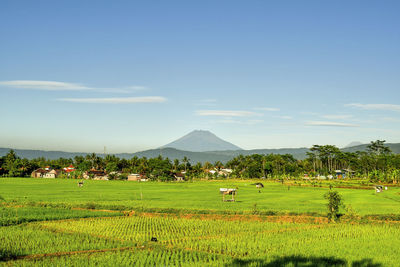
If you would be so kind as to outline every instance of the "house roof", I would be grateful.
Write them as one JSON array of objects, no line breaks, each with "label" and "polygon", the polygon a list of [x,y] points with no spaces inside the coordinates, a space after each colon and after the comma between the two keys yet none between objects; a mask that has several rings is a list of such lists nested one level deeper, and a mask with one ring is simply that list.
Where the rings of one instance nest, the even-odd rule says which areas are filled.
[{"label": "house roof", "polygon": [[41,168],[34,170],[34,172],[39,173],[46,173],[47,171]]}]

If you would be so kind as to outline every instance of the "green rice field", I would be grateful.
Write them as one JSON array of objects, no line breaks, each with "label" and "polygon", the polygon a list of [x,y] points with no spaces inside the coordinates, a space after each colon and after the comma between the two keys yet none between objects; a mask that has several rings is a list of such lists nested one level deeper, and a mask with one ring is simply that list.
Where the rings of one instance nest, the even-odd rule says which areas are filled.
[{"label": "green rice field", "polygon": [[[379,194],[359,184],[353,184],[354,188],[334,188],[342,195],[346,208],[342,208],[342,220],[336,223],[329,223],[326,219],[326,201],[323,196],[329,189],[328,181],[321,184],[282,184],[278,182],[263,182],[265,186],[260,194],[251,181],[201,181],[178,183],[158,183],[118,181],[86,181],[81,189],[74,180],[44,179],[2,178],[0,182],[0,204],[0,266],[7,266],[372,266],[399,266],[400,228],[400,188],[392,187]],[[222,202],[219,187],[238,187],[238,194],[235,202]]]}]

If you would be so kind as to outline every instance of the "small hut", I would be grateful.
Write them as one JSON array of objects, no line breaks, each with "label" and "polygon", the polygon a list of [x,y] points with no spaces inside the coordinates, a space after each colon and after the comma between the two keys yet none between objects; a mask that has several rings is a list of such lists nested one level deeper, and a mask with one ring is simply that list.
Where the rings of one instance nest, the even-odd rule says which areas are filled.
[{"label": "small hut", "polygon": [[[234,198],[237,193],[237,189],[227,188],[220,188],[220,192],[222,195],[222,200],[223,202],[230,201],[234,202],[235,200]],[[233,197],[230,199],[225,199],[226,194],[227,195],[231,195]]]}]

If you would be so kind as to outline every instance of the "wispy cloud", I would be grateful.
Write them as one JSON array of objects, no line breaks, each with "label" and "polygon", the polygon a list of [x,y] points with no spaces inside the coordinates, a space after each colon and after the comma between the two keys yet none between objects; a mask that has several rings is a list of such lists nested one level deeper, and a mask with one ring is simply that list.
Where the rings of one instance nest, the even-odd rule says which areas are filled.
[{"label": "wispy cloud", "polygon": [[243,121],[231,119],[224,119],[222,120],[218,120],[214,122],[216,123],[229,124],[233,124],[250,125],[254,125],[259,124],[265,122],[262,120],[249,120]]},{"label": "wispy cloud", "polygon": [[368,110],[380,110],[393,111],[400,112],[400,105],[390,104],[366,104],[354,103],[350,103],[352,104],[348,104],[344,105],[347,106],[361,109]]},{"label": "wispy cloud", "polygon": [[137,103],[162,103],[167,101],[167,99],[163,97],[159,96],[146,96],[142,97],[136,97],[114,98],[61,98],[56,100],[65,102],[84,103],[91,103],[98,104],[96,103],[116,104]]},{"label": "wispy cloud", "polygon": [[359,125],[346,123],[339,122],[323,121],[309,121],[304,125],[309,126],[321,126],[338,127],[359,127]]},{"label": "wispy cloud", "polygon": [[92,90],[92,88],[84,86],[80,84],[74,83],[61,82],[53,81],[45,81],[25,80],[16,80],[12,81],[0,81],[0,86],[8,87],[13,88],[31,89],[40,90],[59,91],[66,90]]},{"label": "wispy cloud", "polygon": [[143,90],[147,90],[148,88],[144,86],[126,86],[128,87],[123,87],[120,89],[131,90],[136,90],[138,91]]},{"label": "wispy cloud", "polygon": [[320,117],[327,119],[349,119],[353,117],[353,115],[321,115]]},{"label": "wispy cloud", "polygon": [[228,110],[198,110],[197,112],[196,110],[196,115],[203,116],[213,116],[232,117],[241,117],[256,116],[260,116],[261,114],[253,112],[248,111]]},{"label": "wispy cloud", "polygon": [[294,118],[292,116],[288,116],[282,115],[284,116],[273,116],[274,118],[278,118],[288,120],[290,120]]},{"label": "wispy cloud", "polygon": [[56,81],[49,81],[27,80],[14,80],[12,81],[0,81],[0,86],[3,87],[14,88],[35,90],[56,91],[96,91],[111,92],[115,92],[126,93],[139,90],[144,90],[148,88],[141,86],[129,86],[125,87],[105,88],[90,87],[82,84]]},{"label": "wispy cloud", "polygon": [[280,111],[280,110],[279,108],[267,107],[257,107],[259,108],[254,108],[254,110],[265,111],[273,112]]}]

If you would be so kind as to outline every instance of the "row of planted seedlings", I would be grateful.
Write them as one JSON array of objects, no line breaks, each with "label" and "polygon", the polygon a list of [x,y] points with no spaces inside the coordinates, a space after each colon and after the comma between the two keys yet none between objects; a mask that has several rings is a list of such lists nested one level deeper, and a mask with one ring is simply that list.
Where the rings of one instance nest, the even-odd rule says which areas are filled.
[{"label": "row of planted seedlings", "polygon": [[91,250],[115,248],[126,246],[134,246],[131,242],[126,241],[122,242],[114,239],[102,238],[80,232],[71,232],[66,229],[54,230],[45,229],[38,223],[32,223],[21,225],[4,227],[0,227],[0,256],[1,261],[22,256],[50,253],[56,253],[74,251]]},{"label": "row of planted seedlings", "polygon": [[[188,219],[167,217],[152,217],[135,216],[126,218],[118,218],[96,219],[62,222],[58,224],[51,222],[42,222],[53,230],[66,229],[75,229],[86,234],[95,235],[100,232],[104,237],[130,241],[140,244],[147,242],[153,237],[157,238],[159,243],[169,249],[183,249],[200,252],[227,255],[234,257],[270,257],[283,254],[288,255],[295,253],[308,256],[319,255],[334,255],[357,259],[371,255],[371,248],[375,249],[377,255],[379,258],[379,251],[384,248],[391,253],[393,247],[400,247],[400,242],[397,237],[400,236],[400,229],[398,225],[378,224],[304,224],[237,221]],[[399,260],[399,256],[393,252],[392,258]]]},{"label": "row of planted seedlings", "polygon": [[54,257],[43,257],[17,260],[12,262],[8,262],[8,266],[82,266],[220,266],[229,265],[232,261],[231,257],[227,257],[219,255],[192,251],[178,250],[169,250],[157,248],[149,250],[141,250],[137,249],[133,250],[115,251],[88,253]]},{"label": "row of planted seedlings", "polygon": [[185,242],[184,240],[217,238],[229,236],[231,234],[245,234],[266,231],[284,231],[291,228],[304,227],[304,224],[277,223],[242,221],[209,220],[195,219],[188,219],[172,217],[148,216],[133,216],[131,217],[122,217],[95,219],[76,220],[56,222],[44,222],[40,224],[47,228],[55,230],[62,230],[67,229],[74,232],[79,232],[94,235],[100,235],[107,238],[114,238],[120,240],[143,242],[151,240],[152,237],[156,237],[158,241],[164,244],[175,245],[173,244]]},{"label": "row of planted seedlings", "polygon": [[394,248],[400,247],[398,237],[400,233],[399,225],[379,224],[375,225],[367,224],[302,224],[249,221],[207,220],[168,217],[131,216],[132,217],[99,218],[35,223],[22,226],[0,227],[1,251],[7,251],[11,255],[28,255],[40,253],[55,253],[59,252],[128,247],[146,249],[152,237],[156,237],[160,248],[165,251],[186,250],[192,253],[219,254],[223,256],[240,257],[265,257],[269,258],[279,255],[290,255],[294,253],[307,256],[324,255],[333,255],[355,260],[370,256],[379,256],[383,248],[389,256],[385,260],[388,265],[400,258]]}]

